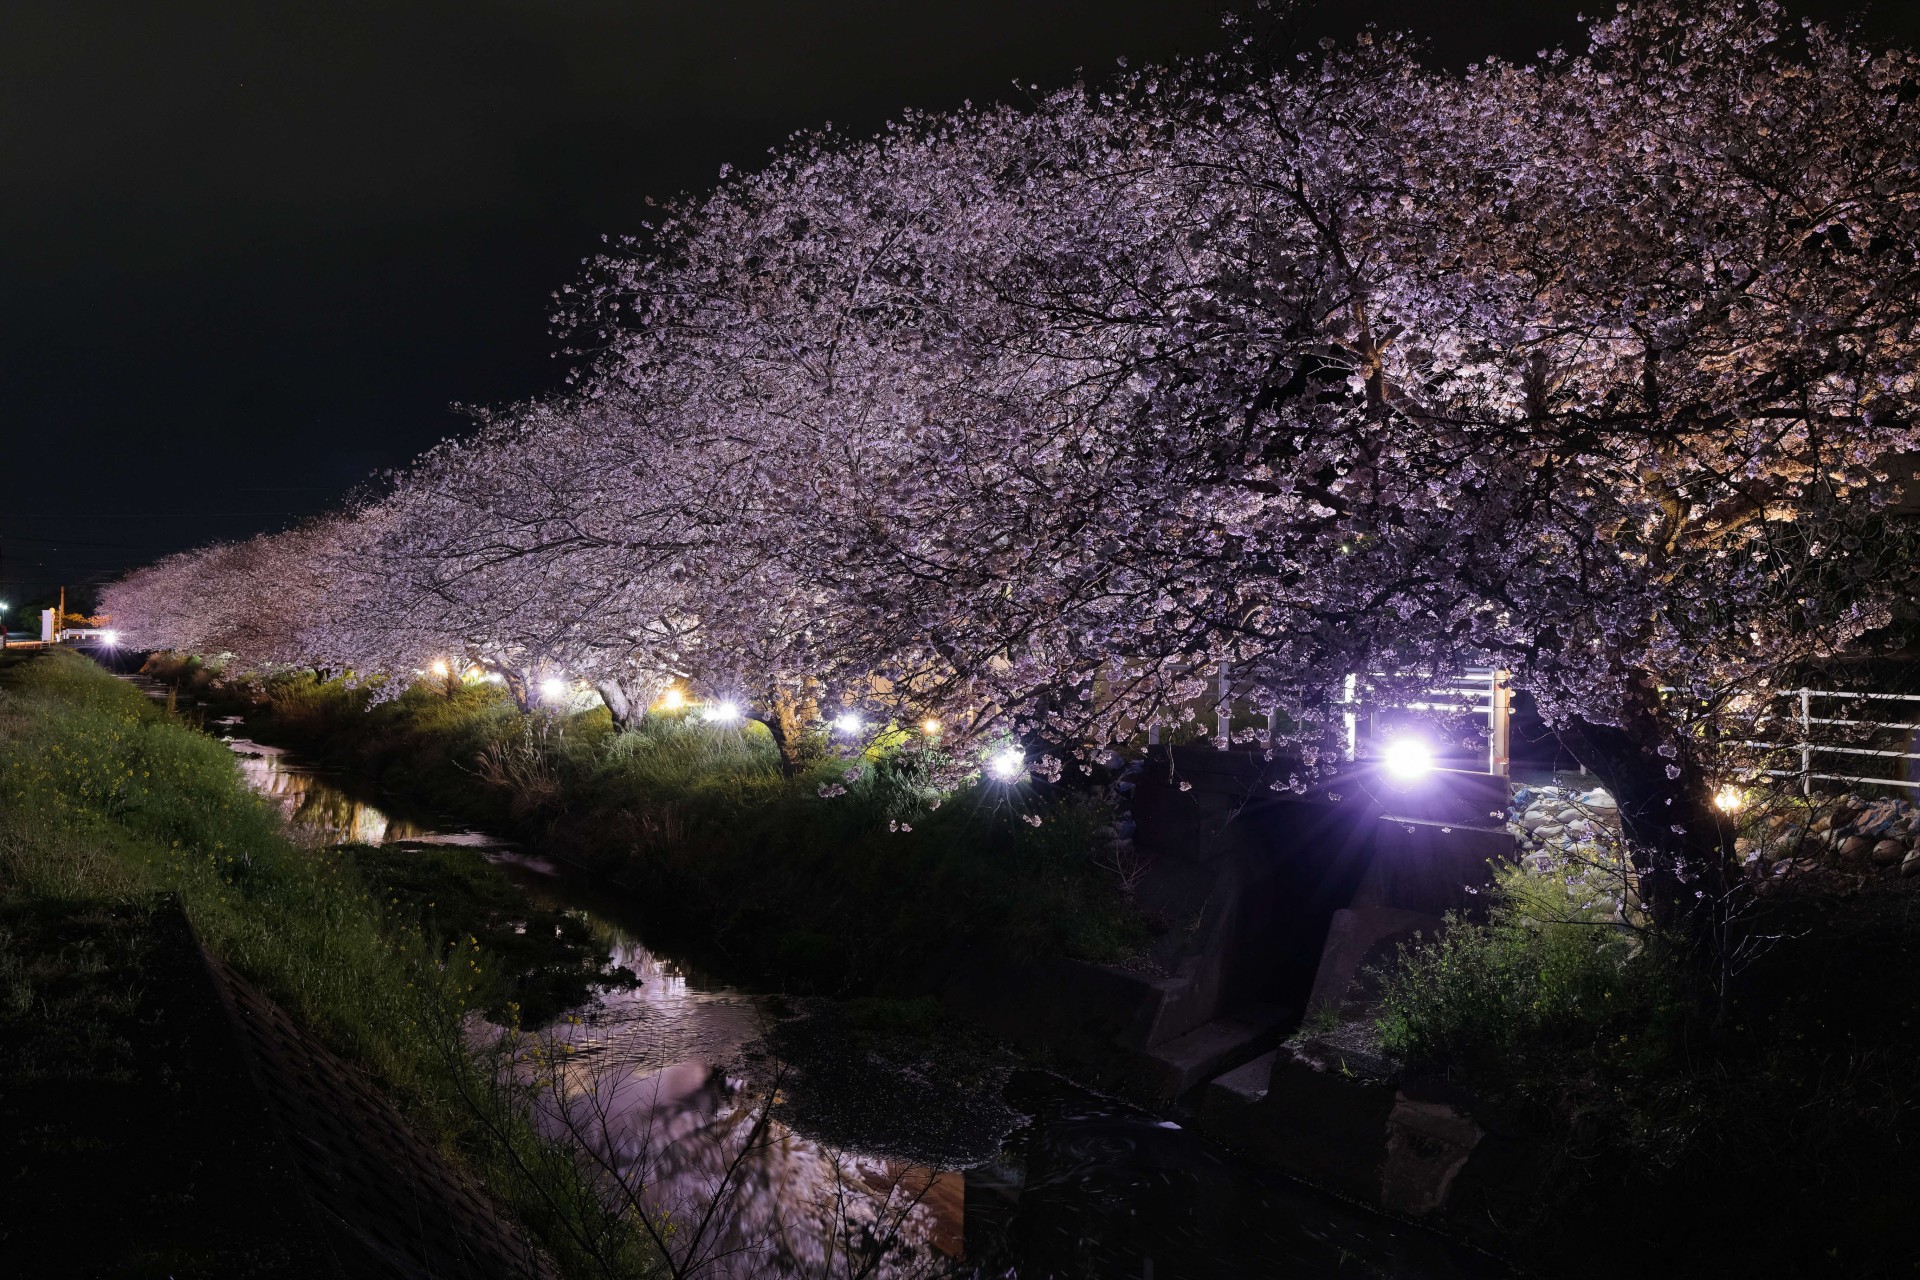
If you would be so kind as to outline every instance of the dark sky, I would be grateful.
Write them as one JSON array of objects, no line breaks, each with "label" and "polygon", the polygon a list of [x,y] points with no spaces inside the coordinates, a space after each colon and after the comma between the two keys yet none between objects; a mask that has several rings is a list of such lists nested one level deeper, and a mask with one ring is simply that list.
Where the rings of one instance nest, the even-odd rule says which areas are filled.
[{"label": "dark sky", "polygon": [[[283,526],[462,426],[452,402],[497,403],[554,389],[563,372],[547,329],[547,298],[608,235],[634,230],[646,200],[710,186],[722,162],[750,166],[791,131],[823,122],[865,133],[905,106],[936,108],[1002,96],[1013,77],[1050,89],[1126,54],[1137,63],[1217,46],[1220,0],[178,0],[3,0],[0,20],[0,598],[93,582],[173,549]],[[1342,36],[1370,20],[1419,32],[1448,63],[1496,52],[1515,57],[1577,37],[1576,2],[1426,3],[1322,4],[1309,21]],[[1870,27],[1917,44],[1920,3],[1887,3]]]}]

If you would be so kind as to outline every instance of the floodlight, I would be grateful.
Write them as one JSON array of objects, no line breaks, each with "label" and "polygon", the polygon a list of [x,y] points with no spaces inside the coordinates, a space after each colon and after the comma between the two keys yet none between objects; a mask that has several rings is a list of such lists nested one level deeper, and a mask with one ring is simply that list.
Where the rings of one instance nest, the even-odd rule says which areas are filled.
[{"label": "floodlight", "polygon": [[846,712],[835,718],[832,723],[835,730],[846,736],[854,736],[860,734],[865,727],[864,720],[859,714],[852,712]]},{"label": "floodlight", "polygon": [[1388,772],[1402,779],[1410,780],[1422,776],[1433,768],[1432,753],[1425,743],[1415,737],[1400,737],[1389,742],[1382,753],[1382,761]]},{"label": "floodlight", "polygon": [[1025,755],[1019,748],[1009,747],[993,754],[987,762],[988,771],[992,777],[1003,782],[1012,782],[1018,780],[1025,768]]},{"label": "floodlight", "polygon": [[707,720],[717,723],[734,723],[741,719],[742,713],[740,706],[736,703],[729,701],[723,701],[709,707],[705,714]]},{"label": "floodlight", "polygon": [[542,681],[540,687],[542,695],[547,701],[558,702],[567,698],[571,691],[569,683],[564,679],[557,677],[548,677]]},{"label": "floodlight", "polygon": [[1729,815],[1739,812],[1745,805],[1745,795],[1741,789],[1729,784],[1718,789],[1713,798],[1713,803],[1716,808]]}]

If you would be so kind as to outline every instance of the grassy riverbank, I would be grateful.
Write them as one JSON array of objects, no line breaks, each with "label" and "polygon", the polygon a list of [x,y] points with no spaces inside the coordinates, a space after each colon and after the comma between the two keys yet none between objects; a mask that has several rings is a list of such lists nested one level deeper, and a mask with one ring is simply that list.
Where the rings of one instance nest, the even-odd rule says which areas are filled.
[{"label": "grassy riverbank", "polygon": [[1673,940],[1613,927],[1580,881],[1508,871],[1485,924],[1458,923],[1438,942],[1410,954],[1384,994],[1381,1028],[1387,1049],[1500,1104],[1532,1134],[1543,1156],[1524,1208],[1498,1224],[1514,1251],[1545,1274],[1614,1275],[1625,1265],[1672,1275],[1913,1276],[1920,1262],[1910,1216],[1920,1196],[1920,1091],[1914,1087],[1920,1040],[1912,993],[1920,986],[1920,879],[1871,880],[1838,888],[1821,882],[1771,891],[1744,908],[1747,943],[1731,973],[1702,966]]},{"label": "grassy riverbank", "polygon": [[[590,1254],[621,1258],[635,1275],[647,1271],[647,1257],[596,1204],[568,1155],[539,1142],[464,1047],[461,1020],[485,995],[473,967],[495,963],[488,953],[456,941],[448,953],[388,905],[388,895],[341,851],[308,849],[290,840],[276,814],[244,787],[229,753],[81,657],[53,652],[0,659],[0,1045],[0,1080],[18,1089],[53,1080],[112,1076],[135,1049],[126,1033],[137,992],[123,989],[140,950],[144,914],[157,893],[176,894],[200,939],[336,1051],[368,1072],[431,1141],[482,1179],[570,1269],[587,1275]],[[179,1275],[203,1273],[182,1263]]]},{"label": "grassy riverbank", "polygon": [[1110,878],[1090,862],[1108,814],[1090,800],[1038,804],[1030,788],[988,783],[940,802],[895,757],[823,762],[796,778],[782,775],[772,743],[758,726],[714,727],[693,717],[654,715],[638,730],[616,735],[604,709],[563,716],[522,714],[496,686],[468,685],[449,695],[423,685],[370,708],[368,692],[299,672],[223,691],[191,665],[162,657],[149,668],[249,714],[249,731],[361,771],[400,797],[563,851],[628,886],[661,928],[732,972],[798,991],[916,993],[927,989],[971,947],[984,944],[1012,954],[1122,961],[1142,946],[1145,930]]}]

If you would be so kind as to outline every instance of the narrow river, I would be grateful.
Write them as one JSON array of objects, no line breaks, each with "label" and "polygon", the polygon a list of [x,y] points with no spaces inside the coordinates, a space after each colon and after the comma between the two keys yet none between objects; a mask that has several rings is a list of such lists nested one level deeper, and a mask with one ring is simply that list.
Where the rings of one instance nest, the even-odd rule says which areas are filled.
[{"label": "narrow river", "polygon": [[[1012,1276],[1020,1279],[1213,1280],[1226,1277],[1457,1277],[1507,1274],[1482,1256],[1249,1164],[1190,1130],[1040,1071],[1015,1069],[950,1114],[928,1115],[927,1092],[856,1071],[832,1072],[830,1108],[843,1122],[811,1125],[787,1107],[763,1040],[771,1024],[794,1016],[786,1001],[736,989],[648,945],[636,913],[590,876],[481,833],[404,809],[349,775],[314,766],[279,748],[229,737],[250,786],[279,805],[295,828],[317,842],[416,848],[465,845],[500,867],[532,901],[582,917],[612,962],[638,977],[638,984],[601,990],[553,1028],[547,1096],[570,1100],[546,1121],[586,1145],[629,1186],[645,1185],[645,1204],[688,1224],[714,1204],[703,1276]],[[880,1253],[871,1270],[847,1259]]]}]

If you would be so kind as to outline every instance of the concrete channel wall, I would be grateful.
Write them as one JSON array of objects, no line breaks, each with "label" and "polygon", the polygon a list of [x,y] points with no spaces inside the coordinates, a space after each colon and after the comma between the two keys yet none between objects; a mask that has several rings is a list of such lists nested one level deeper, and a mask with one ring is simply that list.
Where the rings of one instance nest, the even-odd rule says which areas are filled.
[{"label": "concrete channel wall", "polygon": [[[1258,753],[1177,748],[1155,750],[1132,797],[1137,846],[1153,863],[1137,891],[1139,904],[1165,926],[1146,963],[1132,970],[1061,960],[1033,964],[985,954],[969,955],[948,980],[944,995],[957,1008],[1011,1039],[1048,1050],[1065,1064],[1135,1098],[1186,1113],[1215,1137],[1310,1181],[1410,1217],[1482,1215],[1514,1182],[1528,1155],[1524,1137],[1501,1115],[1437,1082],[1407,1079],[1366,1045],[1376,972],[1408,941],[1437,934],[1448,911],[1474,912],[1494,861],[1515,856],[1504,822],[1508,782],[1489,774],[1439,770],[1406,784],[1365,766],[1299,793],[1282,788]],[[1325,1039],[1297,1033],[1307,1012],[1342,1028]]]}]

